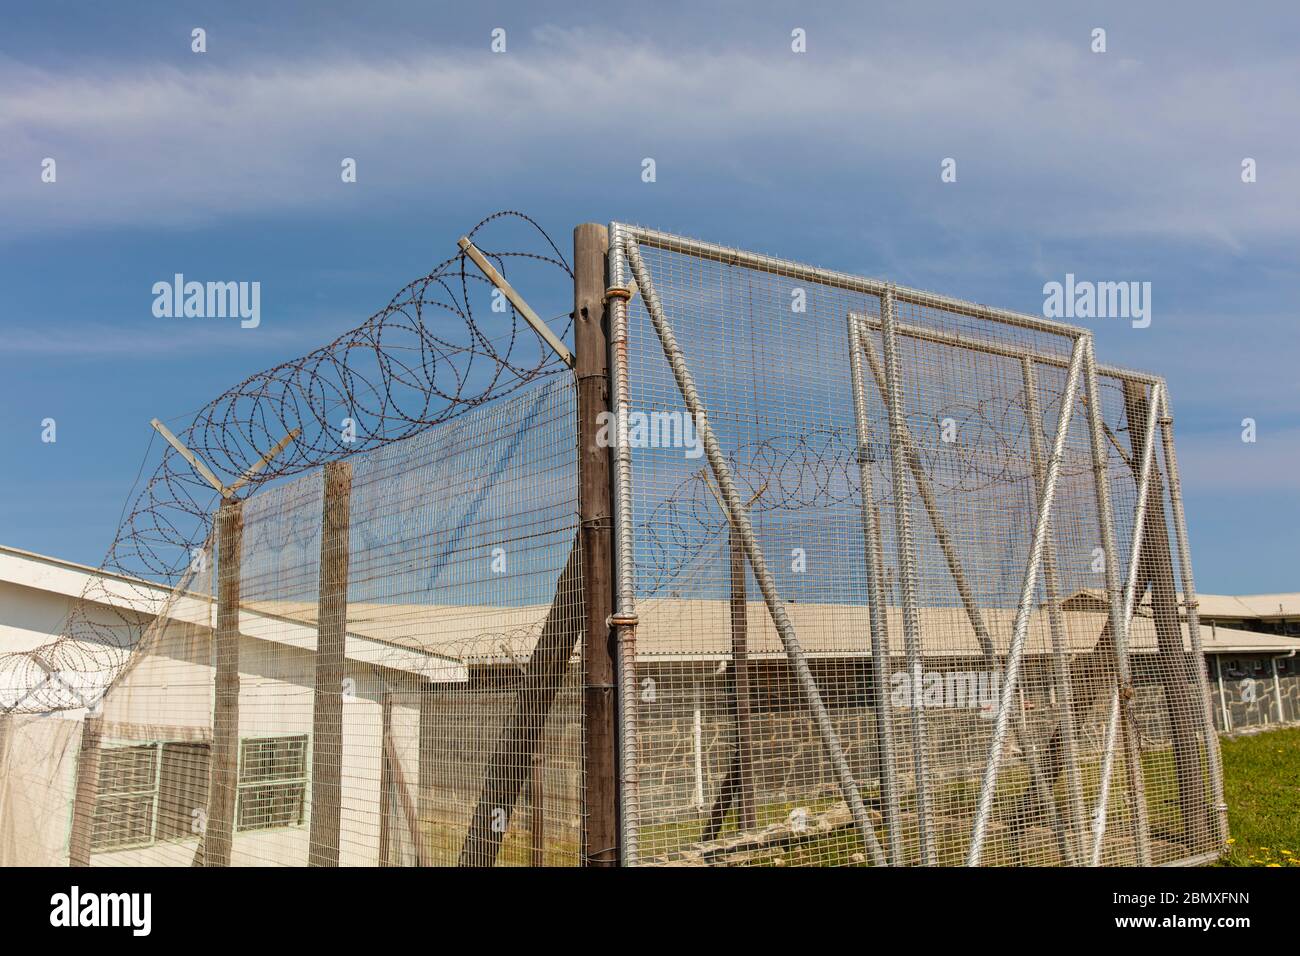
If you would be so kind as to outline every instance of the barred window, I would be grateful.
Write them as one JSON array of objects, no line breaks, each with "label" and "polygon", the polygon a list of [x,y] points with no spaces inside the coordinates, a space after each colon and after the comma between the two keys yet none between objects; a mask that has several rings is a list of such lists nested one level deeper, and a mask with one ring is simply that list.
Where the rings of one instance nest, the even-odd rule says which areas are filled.
[{"label": "barred window", "polygon": [[154,742],[143,744],[106,748],[101,751],[98,786],[93,817],[91,843],[92,852],[144,847],[161,840],[185,839],[196,835],[194,811],[207,805],[210,748],[207,743]]},{"label": "barred window", "polygon": [[306,756],[307,736],[252,738],[241,741],[237,828],[243,832],[302,824],[306,789]]},{"label": "barred window", "polygon": [[91,852],[147,845],[152,842],[157,793],[157,745],[149,744],[141,746],[116,747],[104,749],[100,755],[98,789],[92,826]]},{"label": "barred window", "polygon": [[159,777],[159,799],[156,838],[160,840],[183,839],[198,835],[199,810],[206,810],[209,788],[210,746],[205,743],[163,743],[162,748],[162,760]]}]

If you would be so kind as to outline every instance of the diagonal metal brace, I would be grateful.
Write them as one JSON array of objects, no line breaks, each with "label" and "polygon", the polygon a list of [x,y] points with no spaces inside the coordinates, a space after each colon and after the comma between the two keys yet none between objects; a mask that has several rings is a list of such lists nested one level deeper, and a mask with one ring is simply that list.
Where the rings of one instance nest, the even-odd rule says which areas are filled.
[{"label": "diagonal metal brace", "polygon": [[458,245],[475,264],[489,281],[501,291],[528,323],[569,367],[574,367],[575,361],[573,354],[560,339],[467,237],[461,237],[458,241]]}]

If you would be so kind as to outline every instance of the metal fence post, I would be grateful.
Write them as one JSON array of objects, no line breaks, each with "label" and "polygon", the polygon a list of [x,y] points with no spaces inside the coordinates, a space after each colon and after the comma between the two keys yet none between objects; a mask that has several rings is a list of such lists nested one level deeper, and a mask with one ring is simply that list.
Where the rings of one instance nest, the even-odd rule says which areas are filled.
[{"label": "metal fence post", "polygon": [[937,859],[930,831],[932,811],[929,789],[928,741],[923,707],[917,705],[916,696],[923,684],[923,658],[917,601],[916,561],[911,523],[911,493],[906,470],[909,456],[904,431],[906,425],[895,332],[895,302],[892,288],[887,288],[880,296],[882,324],[882,346],[886,384],[885,399],[890,427],[892,479],[899,575],[902,597],[905,647],[912,699],[911,715],[913,759],[917,805],[920,859],[923,865],[936,865]]},{"label": "metal fence post", "polygon": [[631,295],[626,287],[627,275],[623,228],[615,222],[609,226],[607,309],[609,314],[611,395],[615,428],[613,514],[616,545],[614,555],[616,609],[613,618],[617,647],[617,676],[620,687],[618,706],[620,801],[622,861],[625,866],[636,865],[639,853],[639,809],[638,718],[639,690],[637,676],[635,578],[631,461],[628,437],[629,389],[628,349],[628,303]]},{"label": "metal fence post", "polygon": [[855,316],[850,314],[848,322],[851,378],[856,430],[856,454],[859,472],[864,540],[864,559],[868,591],[877,746],[885,822],[888,832],[891,862],[899,866],[903,859],[900,800],[898,787],[892,709],[889,688],[889,664],[890,654],[882,563],[883,545],[876,507],[870,455],[871,436],[863,364],[862,330]]},{"label": "metal fence post", "polygon": [[1205,677],[1204,652],[1200,633],[1198,603],[1193,575],[1175,446],[1173,438],[1173,416],[1167,388],[1161,390],[1161,430],[1165,464],[1168,475],[1169,494],[1177,548],[1179,553],[1179,575],[1182,584],[1184,605],[1192,652],[1195,658],[1201,688],[1202,718],[1213,808],[1214,837],[1217,848],[1225,848],[1228,830],[1226,804],[1224,800],[1219,739],[1215,730],[1208,697],[1208,684]]}]

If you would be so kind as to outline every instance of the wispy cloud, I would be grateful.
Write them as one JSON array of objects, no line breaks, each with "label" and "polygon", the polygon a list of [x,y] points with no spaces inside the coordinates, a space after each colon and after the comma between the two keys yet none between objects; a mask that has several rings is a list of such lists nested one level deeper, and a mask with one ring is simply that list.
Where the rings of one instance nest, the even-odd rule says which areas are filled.
[{"label": "wispy cloud", "polygon": [[[257,351],[266,349],[307,348],[321,342],[319,328],[273,328],[241,329],[235,324],[219,327],[204,324],[202,319],[169,320],[161,319],[152,327],[113,325],[108,323],[47,321],[40,325],[19,325],[10,322],[0,343],[0,356],[47,359],[120,358],[157,358],[224,351]],[[184,327],[177,327],[176,322],[185,322]]]},{"label": "wispy cloud", "polygon": [[[782,183],[791,158],[816,150],[819,175],[840,175],[900,195],[922,215],[957,224],[981,217],[1051,236],[1179,236],[1238,250],[1248,238],[1300,232],[1292,207],[1277,201],[1279,193],[1300,194],[1300,132],[1296,105],[1281,93],[1300,86],[1300,66],[1294,58],[1231,66],[1164,60],[1152,65],[1120,53],[1092,55],[1082,41],[1014,34],[966,50],[879,41],[860,53],[798,56],[776,49],[719,49],[706,55],[630,37],[542,28],[524,52],[446,51],[368,62],[338,56],[242,63],[228,70],[130,64],[55,73],[15,62],[0,66],[0,148],[9,173],[0,180],[0,197],[18,230],[103,223],[180,223],[425,192],[434,184],[458,188],[517,172],[582,164],[593,179],[633,176],[642,154],[697,169],[741,163],[751,178]],[[957,157],[962,202],[941,200],[933,186],[942,156]],[[351,193],[341,189],[338,166],[344,155],[359,159],[360,181]],[[1261,185],[1244,187],[1237,173],[1244,154],[1259,159]],[[60,162],[57,187],[38,182],[39,158],[49,155]],[[594,146],[575,158],[575,136]]]}]

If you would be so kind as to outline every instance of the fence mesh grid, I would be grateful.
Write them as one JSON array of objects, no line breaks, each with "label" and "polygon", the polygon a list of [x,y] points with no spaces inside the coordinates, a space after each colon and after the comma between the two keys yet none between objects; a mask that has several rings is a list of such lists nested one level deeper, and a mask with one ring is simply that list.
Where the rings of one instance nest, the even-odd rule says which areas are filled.
[{"label": "fence mesh grid", "polygon": [[[761,262],[638,235],[645,285],[628,304],[628,407],[639,698],[623,702],[636,733],[638,852],[642,864],[825,865],[869,862],[870,850],[855,824],[807,699],[737,538],[646,301],[656,298],[692,378],[783,605],[890,863],[967,862],[1048,461],[1066,393],[1073,337],[954,312],[920,294],[891,300],[896,344],[892,375],[879,295],[845,290],[785,263]],[[1108,550],[1124,585],[1133,535],[1141,441],[1151,389],[1102,374],[1099,392],[1115,544],[1102,540],[1083,375],[1067,421],[1055,495],[979,863],[1016,865],[1137,862],[1144,827],[1152,863],[1171,862],[1214,850],[1203,717],[1204,686],[1181,609],[1158,456],[1129,636],[1134,698],[1114,745],[1103,837],[1094,851],[1110,704],[1118,687],[1105,574]],[[878,555],[883,662],[873,661],[868,547]],[[857,323],[865,418],[858,434],[849,321]],[[1124,762],[1129,728],[1136,734],[1141,775]],[[890,428],[890,378],[896,378],[899,414]],[[1138,789],[1145,789],[1146,823],[1138,821]],[[875,516],[875,542],[864,519],[864,504]]]},{"label": "fence mesh grid", "polygon": [[[313,472],[263,491],[238,504],[239,538],[224,556],[221,518],[200,572],[178,589],[67,752],[48,781],[38,779],[57,740],[46,745],[39,764],[22,779],[15,761],[6,761],[6,793],[28,788],[49,814],[41,861],[113,866],[217,864],[242,865],[449,865],[487,857],[504,865],[576,865],[579,859],[581,773],[580,567],[577,563],[575,392],[569,379],[552,378],[414,437],[347,460],[331,492],[330,472]],[[238,577],[237,686],[229,698],[237,712],[225,810],[209,789],[220,777],[222,563]],[[540,671],[527,666],[542,638],[552,644],[550,668]],[[71,719],[14,716],[20,734],[28,723],[78,727]],[[343,637],[331,672],[331,629]],[[10,834],[14,842],[35,853],[28,835]],[[76,803],[69,835],[66,811]]]},{"label": "fence mesh grid", "polygon": [[[614,225],[613,270],[640,285],[625,305],[626,341],[613,347],[615,390],[625,369],[628,413],[606,437],[630,465],[630,488],[615,488],[619,591],[633,598],[614,630],[636,650],[621,660],[622,820],[627,861],[647,865],[1157,864],[1201,858],[1222,846],[1216,742],[1211,735],[1163,383],[1092,363],[1091,338],[1041,323],[1009,321],[945,299]],[[577,395],[573,376],[548,374],[479,405],[467,402],[416,435],[345,453],[223,504],[182,580],[171,589],[117,574],[94,579],[108,616],[56,646],[88,664],[83,675],[32,652],[10,661],[0,720],[0,864],[149,865],[580,865],[584,852],[583,585],[578,513]],[[1042,501],[1051,495],[1040,547],[1034,545]]]}]

